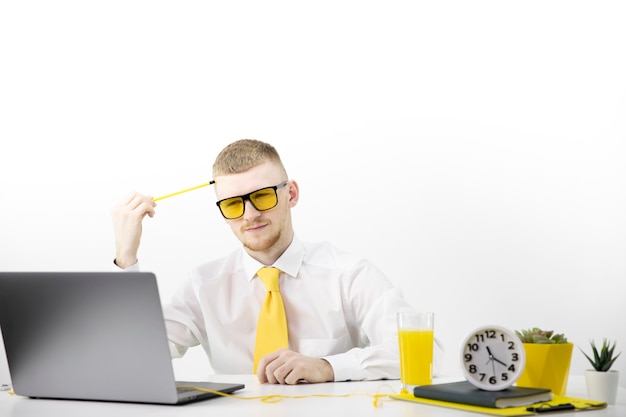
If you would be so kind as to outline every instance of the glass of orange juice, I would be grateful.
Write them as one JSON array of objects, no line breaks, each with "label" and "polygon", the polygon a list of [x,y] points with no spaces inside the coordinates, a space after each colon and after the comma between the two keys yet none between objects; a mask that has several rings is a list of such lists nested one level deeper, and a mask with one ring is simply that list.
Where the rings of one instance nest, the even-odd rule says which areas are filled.
[{"label": "glass of orange juice", "polygon": [[398,336],[400,359],[400,371],[401,387],[402,391],[412,393],[415,386],[432,384],[433,356],[434,334],[434,312],[397,312],[397,318]]}]

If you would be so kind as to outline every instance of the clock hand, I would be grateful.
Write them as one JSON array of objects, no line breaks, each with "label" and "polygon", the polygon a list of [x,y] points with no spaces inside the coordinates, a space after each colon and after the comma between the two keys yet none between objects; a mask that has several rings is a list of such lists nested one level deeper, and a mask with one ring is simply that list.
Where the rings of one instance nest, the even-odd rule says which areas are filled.
[{"label": "clock hand", "polygon": [[488,361],[485,363],[487,364],[492,361],[493,361],[493,356],[489,347],[490,346],[486,346],[486,349],[488,353],[489,357]]},{"label": "clock hand", "polygon": [[491,358],[495,361],[496,361],[502,365],[506,367],[507,365],[507,364],[494,357]]},{"label": "clock hand", "polygon": [[[489,355],[490,361],[496,361],[502,365],[506,367],[507,365],[507,364],[496,358],[491,352],[490,348],[487,345],[486,349]],[[487,364],[489,362],[488,360]],[[495,375],[495,370],[494,373]]]}]

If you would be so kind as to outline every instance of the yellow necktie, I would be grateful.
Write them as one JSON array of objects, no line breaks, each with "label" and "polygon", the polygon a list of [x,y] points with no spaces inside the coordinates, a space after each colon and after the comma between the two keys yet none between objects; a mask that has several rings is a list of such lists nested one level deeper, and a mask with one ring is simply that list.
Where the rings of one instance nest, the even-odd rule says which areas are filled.
[{"label": "yellow necktie", "polygon": [[258,321],[256,335],[256,343],[254,355],[254,364],[253,373],[256,374],[257,366],[260,359],[264,356],[281,348],[288,348],[288,334],[286,316],[283,301],[279,289],[279,278],[280,270],[272,267],[265,267],[259,270],[257,274],[264,284],[267,290],[266,297],[260,311]]}]

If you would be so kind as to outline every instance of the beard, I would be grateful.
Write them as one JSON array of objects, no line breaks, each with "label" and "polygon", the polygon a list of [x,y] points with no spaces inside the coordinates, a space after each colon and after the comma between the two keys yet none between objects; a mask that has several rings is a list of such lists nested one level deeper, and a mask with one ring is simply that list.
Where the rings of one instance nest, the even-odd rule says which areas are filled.
[{"label": "beard", "polygon": [[266,250],[272,247],[280,240],[281,234],[280,230],[264,238],[260,239],[243,239],[242,242],[243,246],[249,250],[257,252]]}]

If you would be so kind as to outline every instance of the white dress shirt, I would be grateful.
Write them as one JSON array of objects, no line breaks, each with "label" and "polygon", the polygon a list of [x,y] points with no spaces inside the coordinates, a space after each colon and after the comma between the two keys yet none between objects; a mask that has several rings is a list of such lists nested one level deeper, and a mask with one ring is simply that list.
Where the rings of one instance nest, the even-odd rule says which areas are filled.
[{"label": "white dress shirt", "polygon": [[[279,284],[285,307],[289,334],[289,348],[306,356],[323,358],[331,364],[336,381],[374,379],[399,379],[399,362],[396,311],[414,310],[380,270],[368,261],[337,249],[329,243],[303,243],[295,236],[293,242],[273,266],[281,270]],[[240,248],[224,258],[203,264],[191,271],[190,275],[168,305],[164,305],[164,314],[172,357],[181,357],[189,347],[202,345],[215,372],[225,374],[251,374],[253,369],[253,360],[258,314],[266,293],[265,286],[255,273],[263,266]]]}]

